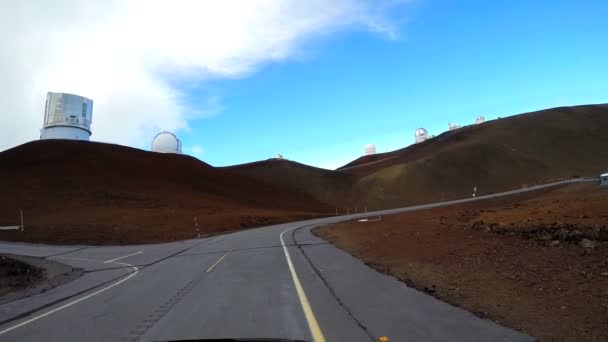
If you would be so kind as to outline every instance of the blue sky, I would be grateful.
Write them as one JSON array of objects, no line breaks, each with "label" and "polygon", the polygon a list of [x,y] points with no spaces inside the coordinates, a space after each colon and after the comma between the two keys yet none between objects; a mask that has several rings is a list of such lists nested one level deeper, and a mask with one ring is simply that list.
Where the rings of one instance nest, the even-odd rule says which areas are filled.
[{"label": "blue sky", "polygon": [[222,109],[213,116],[190,122],[191,130],[180,134],[186,149],[196,145],[203,148],[199,158],[213,165],[228,165],[266,159],[280,152],[288,159],[325,168],[335,168],[363,154],[363,145],[375,143],[379,152],[394,150],[412,144],[414,129],[425,126],[433,135],[445,131],[449,121],[470,125],[479,114],[492,118],[557,106],[608,102],[608,1],[501,1],[447,0],[443,1],[420,1],[408,9],[407,18],[399,24],[399,35],[396,39],[363,30],[346,32],[308,42],[302,48],[302,56],[278,63],[270,63],[244,78],[208,82],[188,88],[188,101],[194,103],[210,96],[219,96]]},{"label": "blue sky", "polygon": [[67,3],[61,0],[25,1],[0,12],[0,42],[0,105],[6,114],[0,116],[0,151],[38,138],[43,118],[46,91],[75,93],[94,100],[92,140],[149,149],[152,138],[160,130],[174,131],[182,139],[185,152],[218,167],[270,158],[279,152],[291,160],[326,168],[336,168],[362,155],[364,144],[375,143],[379,153],[411,145],[415,128],[424,127],[433,135],[446,131],[448,123],[471,124],[478,114],[492,118],[558,106],[608,102],[608,0],[516,0],[504,1],[468,0],[248,0],[198,1],[194,0],[146,2],[129,0]]}]

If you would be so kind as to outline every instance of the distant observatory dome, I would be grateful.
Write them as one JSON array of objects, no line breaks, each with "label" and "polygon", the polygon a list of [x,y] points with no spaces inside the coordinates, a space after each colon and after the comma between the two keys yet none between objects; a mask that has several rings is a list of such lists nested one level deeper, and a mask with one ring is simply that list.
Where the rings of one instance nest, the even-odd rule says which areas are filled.
[{"label": "distant observatory dome", "polygon": [[475,123],[476,124],[480,124],[485,122],[485,120],[484,116],[480,115],[478,116],[477,117]]},{"label": "distant observatory dome", "polygon": [[372,155],[376,153],[376,146],[373,144],[366,144],[364,148],[365,155]]},{"label": "distant observatory dome", "polygon": [[460,128],[462,127],[452,122],[451,121],[448,125],[448,130],[455,130],[459,128]]},{"label": "distant observatory dome", "polygon": [[422,128],[418,128],[415,132],[415,143],[419,143],[431,138],[428,133],[426,129]]},{"label": "distant observatory dome", "polygon": [[156,135],[152,143],[152,151],[162,153],[173,153],[182,154],[182,148],[181,141],[172,133],[167,131],[163,131]]},{"label": "distant observatory dome", "polygon": [[276,154],[275,157],[275,159],[284,159],[284,157],[280,154]]}]

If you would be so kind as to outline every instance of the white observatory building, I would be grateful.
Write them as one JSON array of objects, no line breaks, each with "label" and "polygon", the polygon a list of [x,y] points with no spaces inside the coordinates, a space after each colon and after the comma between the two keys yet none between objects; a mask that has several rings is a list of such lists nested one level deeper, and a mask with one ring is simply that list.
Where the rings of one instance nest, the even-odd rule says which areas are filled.
[{"label": "white observatory building", "polygon": [[486,121],[484,116],[480,115],[478,116],[477,117],[475,122],[476,126],[478,124],[484,123]]},{"label": "white observatory building", "polygon": [[415,143],[419,143],[434,137],[429,135],[426,129],[422,128],[418,128],[415,132]]},{"label": "white observatory building", "polygon": [[280,160],[284,159],[283,155],[281,154],[276,154],[275,157],[275,159],[279,159]]},{"label": "white observatory building", "polygon": [[450,131],[455,130],[460,128],[462,127],[452,122],[451,121],[448,125],[448,130]]},{"label": "white observatory building", "polygon": [[372,155],[376,154],[376,146],[373,144],[367,144],[366,146],[365,144],[364,151],[365,155]]},{"label": "white observatory building", "polygon": [[155,136],[152,142],[151,150],[154,152],[165,153],[171,153],[182,154],[182,145],[181,141],[177,138],[175,134],[167,131],[162,131]]},{"label": "white observatory building", "polygon": [[91,134],[92,113],[93,101],[87,98],[73,94],[48,92],[45,107],[45,113],[43,127],[40,132],[40,139],[65,139],[89,141]]}]

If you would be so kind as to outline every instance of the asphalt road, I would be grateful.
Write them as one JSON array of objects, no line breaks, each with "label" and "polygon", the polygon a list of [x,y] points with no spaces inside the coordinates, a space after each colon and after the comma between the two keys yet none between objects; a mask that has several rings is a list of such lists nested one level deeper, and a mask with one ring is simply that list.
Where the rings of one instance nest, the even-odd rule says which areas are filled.
[{"label": "asphalt road", "polygon": [[[475,316],[468,312],[439,301],[392,278],[373,271],[357,259],[312,235],[309,230],[319,225],[363,217],[359,214],[283,224],[212,237],[165,244],[103,247],[73,246],[50,246],[0,242],[0,253],[37,256],[85,269],[85,274],[77,279],[34,296],[0,305],[0,341],[157,341],[212,338],[285,338],[309,341],[378,341],[379,337],[386,336],[392,341],[534,341],[532,337]],[[472,199],[369,213],[383,215],[463,202]],[[505,196],[512,192],[476,198]]]}]

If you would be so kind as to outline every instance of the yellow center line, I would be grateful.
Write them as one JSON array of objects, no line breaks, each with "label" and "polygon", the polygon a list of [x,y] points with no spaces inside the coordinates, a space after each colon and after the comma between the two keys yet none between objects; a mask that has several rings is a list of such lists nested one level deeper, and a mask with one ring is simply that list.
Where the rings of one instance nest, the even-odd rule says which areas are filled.
[{"label": "yellow center line", "polygon": [[227,252],[214,263],[213,265],[208,268],[206,272],[208,273],[212,271],[229,253],[233,251],[231,250],[230,250]]},{"label": "yellow center line", "polygon": [[290,255],[283,238],[284,234],[294,228],[291,228],[284,231],[280,234],[280,239],[284,252],[291,275],[303,310],[314,342],[325,342],[324,336],[319,326],[305,292],[300,282],[294,266],[291,259]]}]

